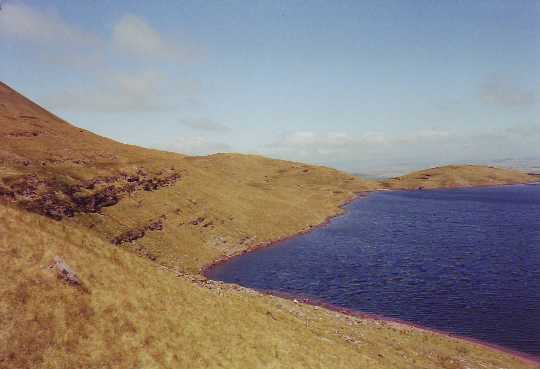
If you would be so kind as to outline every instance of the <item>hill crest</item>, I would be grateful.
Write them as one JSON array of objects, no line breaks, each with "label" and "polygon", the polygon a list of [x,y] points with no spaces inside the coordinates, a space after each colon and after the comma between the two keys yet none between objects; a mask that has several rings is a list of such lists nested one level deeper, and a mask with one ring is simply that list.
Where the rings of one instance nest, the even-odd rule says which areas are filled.
[{"label": "hill crest", "polygon": [[424,189],[447,188],[454,188],[478,186],[490,186],[499,185],[531,183],[540,181],[540,175],[533,173],[524,173],[519,171],[488,166],[476,165],[468,164],[470,165],[450,165],[431,168],[414,172],[401,176],[381,181],[381,185],[385,188],[390,189]]}]

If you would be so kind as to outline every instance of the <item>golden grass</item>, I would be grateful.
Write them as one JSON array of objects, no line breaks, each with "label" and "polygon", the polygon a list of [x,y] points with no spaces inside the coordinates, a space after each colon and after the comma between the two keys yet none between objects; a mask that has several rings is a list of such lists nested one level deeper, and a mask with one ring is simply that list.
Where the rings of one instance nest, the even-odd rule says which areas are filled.
[{"label": "golden grass", "polygon": [[[3,268],[0,280],[0,319],[2,323],[0,334],[0,368],[350,368],[523,368],[527,366],[508,355],[488,350],[473,344],[395,324],[350,317],[323,309],[216,283],[194,283],[145,259],[110,245],[77,226],[70,226],[12,208],[0,206],[0,252]],[[87,291],[70,285],[57,278],[56,273],[47,267],[55,256],[61,256],[78,274]]]},{"label": "golden grass", "polygon": [[520,184],[540,181],[540,176],[525,173],[517,171],[487,166],[471,165],[448,165],[450,166],[437,167],[411,173],[404,176],[393,178],[387,181],[381,183],[383,187],[393,189],[414,189],[423,188],[427,189],[442,188],[453,188],[477,186],[487,186],[513,184]]},{"label": "golden grass", "polygon": [[[79,129],[59,119],[4,85],[0,85],[0,140],[1,146],[9,155],[0,153],[0,186],[30,175],[36,175],[43,180],[70,185],[77,184],[84,180],[113,176],[145,170],[152,177],[165,170],[177,173],[182,178],[172,186],[151,192],[140,190],[121,200],[119,204],[103,209],[102,214],[81,214],[67,221],[71,224],[81,224],[87,227],[97,236],[109,241],[131,229],[142,227],[151,220],[164,216],[164,231],[150,232],[143,238],[123,246],[171,267],[195,273],[211,262],[254,246],[260,243],[285,237],[320,223],[328,216],[340,211],[338,206],[357,192],[376,188],[376,182],[362,180],[333,169],[271,159],[253,155],[221,154],[204,157],[187,157],[176,154],[124,145]],[[35,132],[37,136],[13,136],[13,132]],[[193,225],[192,221],[204,218],[201,224]]]},{"label": "golden grass", "polygon": [[[79,213],[74,217],[56,221],[20,210],[8,197],[0,207],[0,259],[2,267],[0,288],[0,368],[396,368],[521,368],[526,366],[510,356],[468,343],[399,325],[355,318],[228,285],[205,281],[197,274],[202,267],[216,260],[310,228],[340,211],[339,205],[353,196],[355,192],[374,190],[382,185],[330,169],[248,155],[224,154],[196,158],[124,145],[77,128],[47,112],[4,85],[0,84],[0,190],[32,175],[44,181],[69,186],[79,184],[84,180],[131,174],[144,170],[151,177],[158,177],[162,171],[172,171],[182,177],[172,185],[153,191],[138,190],[98,213]],[[85,288],[74,287],[60,280],[48,266],[55,256],[62,257],[78,274]],[[115,246],[109,241],[126,232],[146,226],[157,219],[163,219],[163,229],[148,231],[141,239]],[[124,185],[126,181],[120,180],[114,186]]]}]

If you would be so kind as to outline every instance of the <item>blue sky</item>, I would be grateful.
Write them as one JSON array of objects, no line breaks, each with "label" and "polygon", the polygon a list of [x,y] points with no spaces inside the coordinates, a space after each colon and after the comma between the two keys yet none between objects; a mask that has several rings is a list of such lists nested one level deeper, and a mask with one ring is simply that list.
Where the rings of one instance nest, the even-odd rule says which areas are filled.
[{"label": "blue sky", "polygon": [[28,1],[6,0],[0,13],[0,79],[75,124],[127,143],[195,154],[229,151],[252,153],[333,166],[356,172],[396,171],[455,162],[488,162],[501,159],[540,158],[540,2],[520,0],[434,1],[154,1]]}]

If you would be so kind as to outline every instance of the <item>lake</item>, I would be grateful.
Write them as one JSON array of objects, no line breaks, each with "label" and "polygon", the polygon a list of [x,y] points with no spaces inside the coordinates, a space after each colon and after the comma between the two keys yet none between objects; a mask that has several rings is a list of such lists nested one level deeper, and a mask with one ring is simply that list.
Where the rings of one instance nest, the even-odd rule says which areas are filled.
[{"label": "lake", "polygon": [[280,242],[276,247],[264,248],[232,259],[209,270],[207,276],[212,279],[235,283],[253,288],[315,298],[337,306],[411,322],[432,328],[478,339],[534,355],[540,355],[540,184],[496,187],[441,190],[378,192],[348,204],[345,215],[333,219],[330,224],[303,235]]}]

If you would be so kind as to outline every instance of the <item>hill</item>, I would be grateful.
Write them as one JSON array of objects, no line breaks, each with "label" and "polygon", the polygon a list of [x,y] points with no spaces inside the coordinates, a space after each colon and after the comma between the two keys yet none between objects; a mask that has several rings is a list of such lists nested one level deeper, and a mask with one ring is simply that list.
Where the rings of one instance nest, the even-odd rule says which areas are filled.
[{"label": "hill", "polygon": [[477,186],[487,186],[530,183],[540,181],[540,175],[532,173],[525,173],[513,170],[492,167],[490,166],[468,165],[448,165],[419,171],[387,180],[381,181],[381,185],[385,188],[392,189],[423,189],[446,188],[455,188]]},{"label": "hill", "polygon": [[233,153],[194,158],[121,144],[78,128],[54,116],[5,85],[0,85],[0,249],[2,272],[0,279],[0,368],[259,368],[404,368],[529,367],[515,357],[474,344],[402,325],[350,316],[241,288],[205,280],[199,273],[204,266],[219,259],[307,229],[342,211],[339,206],[359,192],[375,189],[378,185],[332,169]]},{"label": "hill", "polygon": [[0,86],[0,197],[27,210],[70,224],[80,224],[102,239],[145,256],[157,262],[183,271],[196,272],[209,263],[264,242],[281,238],[323,222],[326,217],[339,211],[339,205],[354,196],[356,192],[374,189],[377,184],[332,169],[270,159],[253,155],[221,154],[204,157],[191,157],[121,144],[75,127],[51,114],[5,85]]}]

